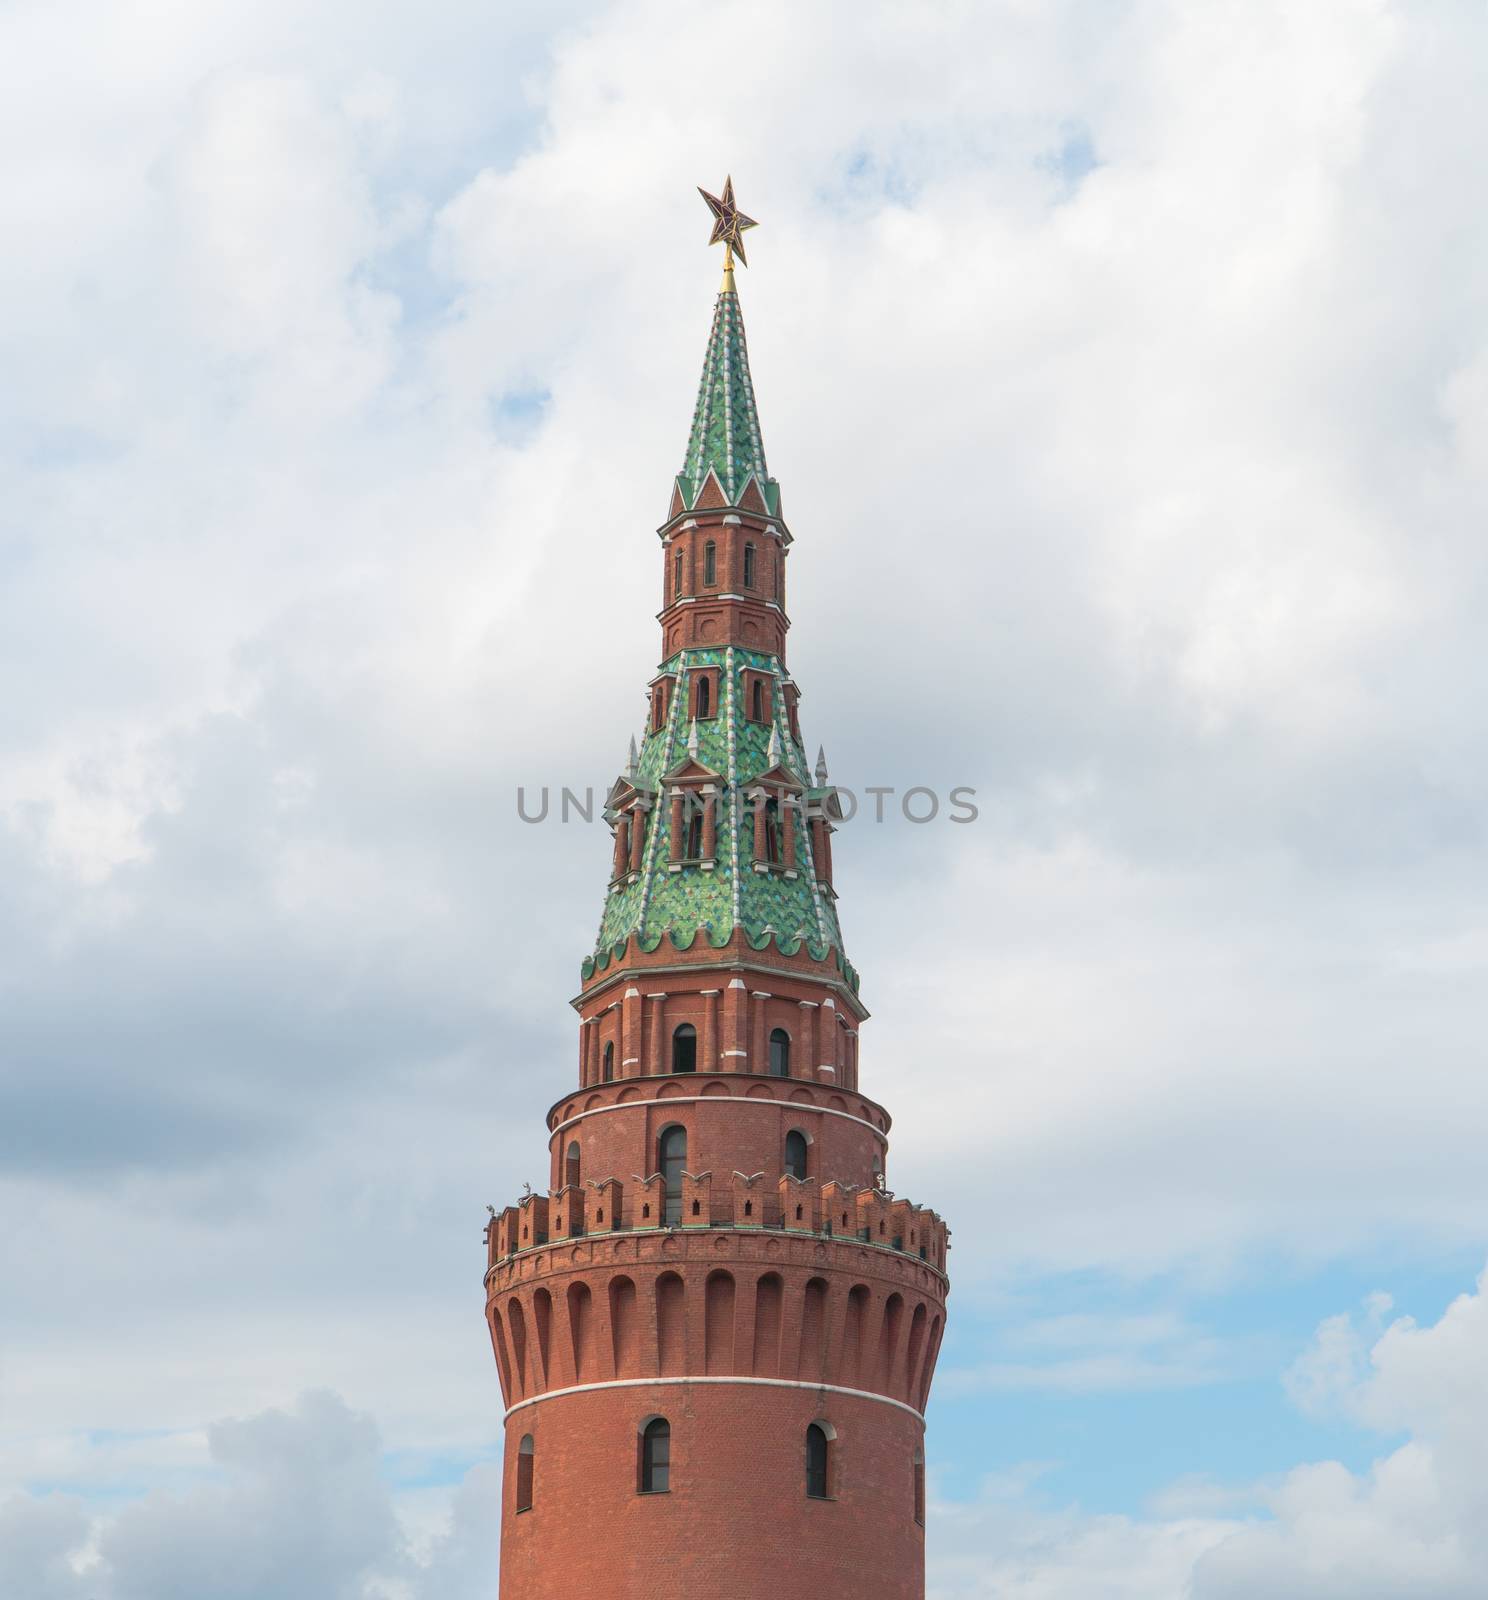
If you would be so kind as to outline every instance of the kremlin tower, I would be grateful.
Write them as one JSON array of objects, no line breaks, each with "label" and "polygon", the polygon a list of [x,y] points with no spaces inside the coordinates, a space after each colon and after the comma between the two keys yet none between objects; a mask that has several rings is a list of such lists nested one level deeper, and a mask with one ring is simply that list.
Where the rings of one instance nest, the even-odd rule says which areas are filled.
[{"label": "kremlin tower", "polygon": [[549,1186],[494,1216],[487,1231],[486,1314],[505,1404],[500,1600],[640,1600],[662,1592],[718,1600],[924,1600],[924,1412],[945,1322],[947,1229],[938,1216],[888,1189],[889,1114],[860,1084],[860,1028],[867,1016],[839,926],[831,839],[842,814],[821,753],[809,762],[786,656],[788,532],[778,486],[766,466],[733,267],[747,226],[729,184],[709,202],[726,259],[685,456],[660,530],[662,663],[648,686],[646,731],[607,795],[614,848],[596,947],[582,963],[576,1077],[548,1113]]}]

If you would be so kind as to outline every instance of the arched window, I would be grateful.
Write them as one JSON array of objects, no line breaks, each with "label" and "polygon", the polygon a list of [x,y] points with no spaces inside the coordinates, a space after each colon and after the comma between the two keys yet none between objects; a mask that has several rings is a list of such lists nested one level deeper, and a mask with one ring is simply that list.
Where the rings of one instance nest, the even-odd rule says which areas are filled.
[{"label": "arched window", "polygon": [[755,584],[755,547],[753,543],[746,543],[744,547],[743,564],[743,583],[746,588],[753,588]]},{"label": "arched window", "polygon": [[716,584],[716,544],[710,540],[704,544],[704,584],[710,586]]},{"label": "arched window", "polygon": [[668,1226],[674,1226],[681,1222],[683,1175],[687,1160],[687,1132],[681,1125],[672,1124],[659,1134],[657,1167],[663,1181],[664,1189],[663,1223]]},{"label": "arched window", "polygon": [[579,1186],[581,1179],[581,1151],[579,1143],[575,1140],[570,1142],[567,1148],[565,1164],[565,1185],[573,1187]]},{"label": "arched window", "polygon": [[791,1041],[788,1032],[780,1027],[771,1031],[769,1042],[770,1059],[769,1075],[779,1077],[788,1077],[790,1073],[790,1051]]},{"label": "arched window", "polygon": [[680,597],[682,593],[683,573],[683,551],[679,545],[674,554],[673,575],[673,599]]},{"label": "arched window", "polygon": [[786,1134],[784,1158],[785,1170],[787,1174],[799,1180],[805,1180],[808,1174],[808,1142],[805,1135],[799,1130],[791,1130]]},{"label": "arched window", "polygon": [[603,1056],[602,1081],[608,1083],[614,1081],[614,1045],[612,1041],[605,1045]]},{"label": "arched window", "polygon": [[914,1520],[923,1527],[925,1521],[925,1467],[923,1451],[917,1448],[913,1460],[913,1508]]},{"label": "arched window", "polygon": [[529,1433],[521,1439],[518,1450],[516,1468],[515,1511],[520,1512],[531,1510],[533,1503],[534,1475],[534,1437]]},{"label": "arched window", "polygon": [[694,1072],[696,1068],[696,1030],[691,1024],[683,1023],[675,1029],[672,1038],[672,1073]]},{"label": "arched window", "polygon": [[752,685],[751,694],[751,708],[750,713],[751,719],[757,722],[764,722],[763,697],[763,684],[761,680],[755,679]]},{"label": "arched window", "polygon": [[664,1493],[669,1491],[670,1457],[670,1427],[667,1419],[656,1417],[646,1423],[641,1433],[638,1487],[640,1493]]},{"label": "arched window", "polygon": [[830,1436],[822,1425],[814,1423],[806,1429],[806,1493],[809,1498],[828,1499],[830,1484]]},{"label": "arched window", "polygon": [[691,812],[688,821],[687,847],[686,854],[689,859],[700,861],[703,857],[704,819],[702,806],[697,804]]},{"label": "arched window", "polygon": [[710,718],[712,714],[711,699],[711,679],[706,675],[702,675],[699,679],[696,691],[695,714],[697,718],[702,719]]},{"label": "arched window", "polygon": [[780,864],[782,860],[782,837],[779,800],[772,798],[766,802],[765,813],[765,835],[766,859],[772,864]]}]

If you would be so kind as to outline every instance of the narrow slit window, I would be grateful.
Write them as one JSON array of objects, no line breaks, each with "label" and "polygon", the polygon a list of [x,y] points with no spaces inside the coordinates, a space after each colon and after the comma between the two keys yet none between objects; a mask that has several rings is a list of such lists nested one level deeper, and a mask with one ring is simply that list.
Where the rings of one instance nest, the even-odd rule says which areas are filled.
[{"label": "narrow slit window", "polygon": [[518,1448],[516,1467],[516,1487],[515,1508],[517,1512],[530,1511],[533,1505],[535,1449],[533,1436],[529,1434],[523,1437]]},{"label": "narrow slit window", "polygon": [[771,1076],[787,1078],[790,1074],[790,1055],[791,1041],[788,1032],[780,1027],[771,1031],[769,1042],[769,1072]]},{"label": "narrow slit window", "polygon": [[753,588],[755,584],[755,575],[756,555],[754,543],[746,543],[744,547],[743,564],[743,583],[746,588]]},{"label": "narrow slit window", "polygon": [[639,1493],[664,1493],[669,1491],[670,1465],[670,1424],[665,1418],[654,1418],[645,1424],[642,1434],[640,1448]]},{"label": "narrow slit window", "polygon": [[674,554],[673,569],[673,599],[681,597],[683,580],[683,551],[679,546]]},{"label": "narrow slit window", "polygon": [[826,1499],[829,1495],[830,1459],[830,1439],[825,1429],[818,1424],[811,1424],[806,1431],[806,1495],[811,1498]]},{"label": "narrow slit window", "polygon": [[687,1160],[687,1136],[685,1128],[679,1125],[673,1125],[663,1130],[658,1140],[658,1169],[663,1181],[663,1223],[668,1226],[675,1226],[682,1220],[683,1178]]},{"label": "narrow slit window", "polygon": [[614,1081],[614,1046],[612,1042],[605,1045],[603,1056],[602,1081],[608,1083]]},{"label": "narrow slit window", "polygon": [[751,689],[751,707],[750,711],[751,721],[760,722],[765,721],[763,690],[763,683],[757,679],[753,683]]},{"label": "narrow slit window", "polygon": [[581,1179],[581,1149],[577,1141],[571,1141],[567,1148],[565,1162],[565,1182],[567,1186],[574,1187],[579,1186]]},{"label": "narrow slit window", "polygon": [[771,865],[779,865],[782,861],[782,834],[778,799],[770,799],[766,805],[766,858]]},{"label": "narrow slit window", "polygon": [[696,1030],[691,1024],[683,1023],[674,1030],[672,1041],[672,1073],[688,1073],[696,1071]]},{"label": "narrow slit window", "polygon": [[705,719],[712,717],[712,685],[711,678],[705,674],[698,679],[696,691],[696,718]]},{"label": "narrow slit window", "polygon": [[716,544],[712,541],[707,541],[704,546],[704,585],[711,586],[716,585]]}]

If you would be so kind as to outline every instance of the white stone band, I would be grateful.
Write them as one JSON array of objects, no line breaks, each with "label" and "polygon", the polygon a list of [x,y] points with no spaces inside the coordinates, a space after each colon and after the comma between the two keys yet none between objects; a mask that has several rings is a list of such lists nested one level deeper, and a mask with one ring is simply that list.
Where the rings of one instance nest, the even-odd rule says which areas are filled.
[{"label": "white stone band", "polygon": [[[549,1137],[554,1137],[585,1118],[614,1111],[657,1105],[675,1105],[701,1103],[797,1108],[802,1111],[842,1117],[868,1129],[887,1147],[888,1136],[872,1122],[836,1108],[813,1105],[805,1102],[781,1101],[771,1097],[731,1096],[699,1096],[653,1096],[596,1107],[580,1112],[554,1126]],[[803,1080],[778,1079],[772,1081],[787,1082]],[[667,1075],[669,1081],[675,1081],[675,1076]]]},{"label": "white stone band", "polygon": [[619,1389],[681,1384],[755,1386],[822,1392],[875,1401],[905,1411],[923,1424],[925,1420],[924,1414],[905,1402],[869,1391],[830,1384],[752,1376],[659,1376],[655,1377],[600,1381],[576,1385],[546,1392],[517,1403],[504,1413],[503,1423],[520,1410],[547,1400],[580,1393]]}]

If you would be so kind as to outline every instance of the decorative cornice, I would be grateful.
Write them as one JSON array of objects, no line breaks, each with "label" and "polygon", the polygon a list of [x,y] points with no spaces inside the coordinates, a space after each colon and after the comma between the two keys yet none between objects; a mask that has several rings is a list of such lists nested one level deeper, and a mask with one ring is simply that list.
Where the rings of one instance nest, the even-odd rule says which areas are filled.
[{"label": "decorative cornice", "polygon": [[[771,1097],[730,1096],[726,1097],[694,1095],[690,1096],[651,1096],[590,1108],[558,1123],[550,1131],[550,1139],[558,1137],[567,1129],[587,1119],[606,1113],[644,1109],[660,1105],[666,1107],[688,1104],[728,1104],[749,1109],[769,1108],[777,1110],[784,1106],[803,1115],[809,1112],[842,1118],[866,1128],[887,1148],[889,1141],[887,1133],[868,1120],[837,1108],[797,1102],[783,1102]],[[801,1079],[781,1080],[776,1081],[802,1083]],[[668,1075],[665,1081],[676,1081],[674,1076]],[[628,1079],[628,1084],[646,1080]],[[647,998],[667,998],[661,995]],[[755,1074],[757,1080],[763,1075]]]},{"label": "decorative cornice", "polygon": [[[872,1014],[842,978],[800,971],[773,965],[736,959],[691,963],[669,963],[640,969],[648,977],[689,973],[744,973],[761,974],[776,978],[784,976],[827,987],[859,1021],[868,1019]],[[595,983],[589,989],[571,998],[570,1005],[577,1010],[611,986],[634,977],[637,969],[631,966],[624,966]]]}]

